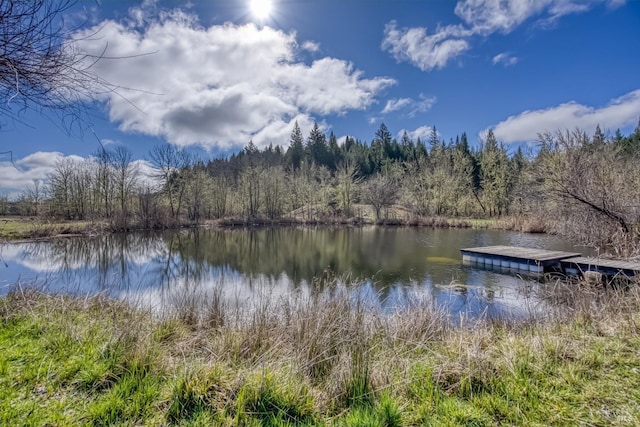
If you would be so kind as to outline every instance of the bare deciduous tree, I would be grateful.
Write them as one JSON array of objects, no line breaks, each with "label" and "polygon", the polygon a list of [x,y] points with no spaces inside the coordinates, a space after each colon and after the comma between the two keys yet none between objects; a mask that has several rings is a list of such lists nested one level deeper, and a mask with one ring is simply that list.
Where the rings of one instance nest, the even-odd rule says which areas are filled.
[{"label": "bare deciduous tree", "polygon": [[151,161],[157,172],[155,177],[160,179],[163,184],[163,190],[168,200],[174,221],[178,221],[181,210],[183,200],[187,186],[187,177],[189,168],[192,162],[191,156],[184,150],[168,143],[153,147],[149,155]]},{"label": "bare deciduous tree", "polygon": [[157,196],[150,186],[146,185],[137,190],[138,207],[137,212],[139,222],[141,226],[148,229],[158,227],[163,225],[163,220],[159,206]]},{"label": "bare deciduous tree", "polygon": [[130,150],[123,146],[118,146],[111,156],[111,160],[115,173],[115,178],[117,191],[117,196],[120,206],[120,217],[121,225],[126,228],[129,220],[129,208],[131,195],[137,184],[139,172],[138,167],[132,161],[132,154]]},{"label": "bare deciduous tree", "polygon": [[64,15],[76,3],[72,0],[51,1],[47,0],[0,0],[0,117],[15,119],[21,111],[49,109],[58,112],[64,121],[75,121],[79,118],[82,101],[91,98],[97,93],[115,89],[92,71],[92,65],[101,58],[95,58],[78,50],[74,45],[70,30],[65,27]]},{"label": "bare deciduous tree", "polygon": [[4,193],[3,193],[1,194],[0,195],[0,215],[7,215],[9,212],[9,207],[10,207],[8,194]]},{"label": "bare deciduous tree", "polygon": [[31,214],[36,216],[40,214],[40,206],[44,199],[45,192],[43,183],[39,179],[34,179],[32,184],[27,185],[25,192],[25,197],[31,204]]},{"label": "bare deciduous tree", "polygon": [[201,219],[207,216],[208,206],[210,199],[211,178],[203,168],[196,165],[192,169],[188,171],[187,185],[185,197],[185,202],[187,213],[189,220],[196,224],[200,223]]},{"label": "bare deciduous tree", "polygon": [[263,201],[262,191],[263,189],[262,181],[264,177],[265,169],[260,165],[255,165],[251,164],[246,166],[241,175],[239,181],[238,192],[241,198],[241,203],[244,215],[249,219],[253,219],[257,217],[261,205]]},{"label": "bare deciduous tree", "polygon": [[395,203],[399,195],[399,186],[391,178],[384,176],[378,175],[365,182],[363,192],[363,200],[374,208],[377,222],[382,219],[381,214],[383,208],[387,208]]},{"label": "bare deciduous tree", "polygon": [[338,205],[342,213],[347,216],[351,214],[352,207],[357,189],[362,180],[358,175],[358,168],[351,162],[346,161],[338,167],[336,174],[336,192]]},{"label": "bare deciduous tree", "polygon": [[227,213],[227,208],[230,184],[230,180],[226,177],[222,176],[217,176],[212,178],[211,191],[211,215],[215,218],[223,218]]},{"label": "bare deciduous tree", "polygon": [[283,215],[285,203],[285,175],[282,168],[275,167],[268,170],[264,180],[264,206],[266,215],[271,219],[275,219]]},{"label": "bare deciduous tree", "polygon": [[[539,134],[541,149],[536,166],[537,179],[544,194],[553,198],[556,203],[556,211],[559,217],[564,219],[564,232],[578,237],[586,243],[598,246],[613,246],[614,250],[634,245],[629,243],[639,238],[635,229],[637,221],[634,210],[628,209],[640,203],[640,195],[634,183],[634,176],[637,172],[637,166],[634,160],[619,155],[616,145],[606,142],[596,146],[590,143],[589,138],[584,131],[577,129],[573,131]],[[620,253],[626,256],[630,254]]]},{"label": "bare deciduous tree", "polygon": [[97,202],[98,211],[101,204],[102,208],[101,212],[103,217],[111,218],[113,213],[114,185],[114,171],[112,167],[112,153],[103,149],[96,153],[95,158],[95,169],[94,171],[95,177],[94,179],[97,193],[100,196]]}]

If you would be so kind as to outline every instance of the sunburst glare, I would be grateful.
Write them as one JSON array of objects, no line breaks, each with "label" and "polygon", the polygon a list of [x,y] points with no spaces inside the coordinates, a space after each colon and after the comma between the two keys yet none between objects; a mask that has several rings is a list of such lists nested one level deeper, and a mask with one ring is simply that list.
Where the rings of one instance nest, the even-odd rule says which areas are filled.
[{"label": "sunburst glare", "polygon": [[265,20],[269,18],[272,12],[273,4],[272,0],[250,0],[250,6],[251,12],[257,19],[261,20]]}]

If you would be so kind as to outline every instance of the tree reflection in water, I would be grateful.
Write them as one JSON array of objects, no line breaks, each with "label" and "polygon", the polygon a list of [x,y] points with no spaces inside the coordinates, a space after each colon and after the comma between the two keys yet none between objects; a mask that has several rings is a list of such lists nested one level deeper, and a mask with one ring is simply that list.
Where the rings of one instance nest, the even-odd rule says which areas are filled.
[{"label": "tree reflection in water", "polygon": [[428,299],[457,315],[521,316],[539,309],[535,301],[519,292],[525,282],[515,277],[461,266],[459,248],[491,244],[518,244],[566,251],[568,244],[548,236],[480,230],[446,230],[368,227],[358,228],[290,228],[180,230],[157,233],[134,233],[86,238],[55,239],[47,242],[11,244],[2,247],[7,269],[15,279],[36,276],[47,283],[48,290],[84,294],[100,293],[129,300],[162,311],[171,305],[189,304],[221,298],[228,304],[252,304],[320,292],[322,286],[336,281],[318,279],[324,277],[338,277],[340,286],[346,285],[352,294],[374,302],[380,309],[391,311],[409,304],[413,298]]}]

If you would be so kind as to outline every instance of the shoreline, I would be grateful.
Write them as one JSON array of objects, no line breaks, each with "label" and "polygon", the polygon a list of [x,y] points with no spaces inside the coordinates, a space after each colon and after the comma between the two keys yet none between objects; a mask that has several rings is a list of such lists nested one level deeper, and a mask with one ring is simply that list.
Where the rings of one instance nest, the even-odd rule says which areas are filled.
[{"label": "shoreline", "polygon": [[54,239],[70,237],[89,237],[110,234],[137,232],[202,228],[229,228],[296,227],[334,226],[339,227],[361,227],[366,226],[420,228],[463,228],[514,231],[525,233],[549,233],[542,223],[530,224],[530,219],[512,216],[497,218],[473,218],[433,216],[414,218],[407,220],[389,220],[375,221],[365,218],[346,218],[334,217],[310,220],[303,220],[296,218],[267,219],[263,218],[246,219],[242,218],[225,218],[213,220],[206,220],[198,224],[186,222],[146,228],[133,225],[125,229],[116,227],[103,220],[70,220],[52,221],[35,218],[12,217],[0,218],[0,242],[9,243],[46,241]]}]

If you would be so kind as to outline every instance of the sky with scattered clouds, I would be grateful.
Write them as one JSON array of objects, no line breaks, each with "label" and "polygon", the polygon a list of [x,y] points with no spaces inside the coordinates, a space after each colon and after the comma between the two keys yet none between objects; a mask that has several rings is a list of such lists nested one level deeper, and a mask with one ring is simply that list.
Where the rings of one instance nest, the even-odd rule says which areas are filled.
[{"label": "sky with scattered clouds", "polygon": [[251,140],[261,148],[270,144],[286,146],[296,120],[306,136],[315,122],[342,140],[346,134],[368,142],[383,121],[395,136],[407,131],[414,139],[428,134],[433,125],[446,141],[465,131],[473,144],[488,128],[493,128],[499,140],[511,146],[532,144],[539,132],[578,127],[592,133],[598,123],[606,131],[632,132],[640,115],[640,2],[619,0],[475,0],[446,1],[384,0],[273,0],[270,16],[261,19],[251,12],[249,0],[170,1],[79,1],[65,19],[77,50],[105,58],[92,65],[92,71],[118,89],[100,94],[87,115],[85,128],[68,131],[53,114],[26,113],[0,126],[4,154],[0,154],[0,192],[14,193],[35,180],[45,179],[58,159],[90,156],[101,147],[125,145],[144,169],[150,148],[165,142],[188,148],[203,158],[227,155],[243,148]]}]

